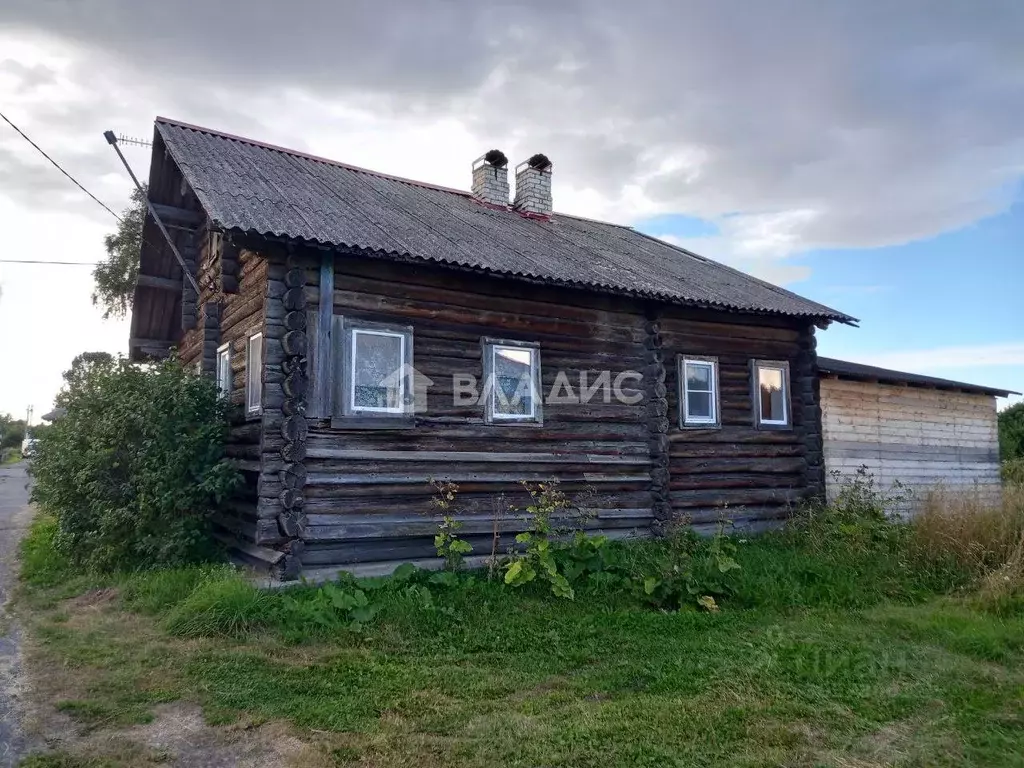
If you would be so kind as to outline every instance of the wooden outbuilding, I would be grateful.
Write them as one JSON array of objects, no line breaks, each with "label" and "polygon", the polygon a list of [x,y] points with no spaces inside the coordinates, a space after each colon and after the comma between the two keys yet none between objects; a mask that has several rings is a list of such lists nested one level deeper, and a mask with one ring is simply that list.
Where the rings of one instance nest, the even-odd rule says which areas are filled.
[{"label": "wooden outbuilding", "polygon": [[522,481],[554,479],[591,514],[588,526],[615,536],[648,535],[681,520],[707,529],[724,516],[751,530],[775,524],[799,501],[824,494],[825,481],[815,329],[854,318],[632,229],[551,212],[552,162],[539,154],[516,167],[516,195],[510,200],[506,158],[494,150],[473,164],[471,192],[403,179],[159,117],[155,127],[149,194],[200,285],[195,294],[149,216],[133,313],[131,348],[135,359],[177,353],[185,364],[216,378],[238,411],[230,449],[248,478],[244,492],[217,522],[221,536],[242,556],[288,576],[320,576],[355,563],[390,563],[432,557],[436,523],[431,478],[456,482],[465,532],[478,554],[490,554],[496,514],[502,551],[524,525]]},{"label": "wooden outbuilding", "polygon": [[907,496],[900,511],[914,512],[932,491],[967,492],[991,503],[998,500],[1001,489],[996,398],[1020,393],[822,357],[817,360],[821,374],[821,402],[828,495],[834,496],[845,482],[862,467],[870,474],[879,489],[890,493],[897,482],[903,487],[893,494]]}]

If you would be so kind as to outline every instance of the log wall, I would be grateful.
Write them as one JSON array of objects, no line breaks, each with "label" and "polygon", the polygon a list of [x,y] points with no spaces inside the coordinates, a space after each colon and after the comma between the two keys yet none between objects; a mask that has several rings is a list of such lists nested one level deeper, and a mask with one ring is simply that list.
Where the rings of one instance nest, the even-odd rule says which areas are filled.
[{"label": "log wall", "polygon": [[[798,502],[823,492],[823,472],[817,398],[817,376],[813,327],[790,320],[673,309],[663,311],[660,323],[661,347],[666,364],[667,398],[670,427],[668,433],[669,468],[668,499],[673,519],[707,529],[727,517],[735,527],[758,530],[774,526],[788,515]],[[717,357],[719,370],[720,427],[713,429],[682,428],[679,417],[680,382],[677,361],[679,355]],[[759,430],[755,428],[751,361],[756,359],[788,362],[791,370],[789,400],[791,428]]]},{"label": "log wall", "polygon": [[830,473],[828,480],[829,494],[834,496],[841,483],[841,478],[855,473],[859,467],[865,466],[880,487],[889,488],[896,480],[913,490],[913,497],[907,507],[910,511],[921,503],[929,491],[937,489],[977,492],[990,499],[997,499],[1000,492],[996,399],[986,395],[828,378],[821,381],[825,460]]},{"label": "log wall", "polygon": [[[230,343],[232,423],[226,454],[236,460],[243,473],[245,483],[215,519],[216,534],[238,555],[260,567],[268,567],[277,563],[282,557],[268,545],[280,543],[275,520],[272,525],[260,521],[257,515],[258,488],[262,465],[263,415],[255,417],[246,414],[245,402],[247,338],[256,331],[266,332],[264,323],[265,307],[268,300],[268,262],[253,251],[244,251],[237,256],[237,293],[223,291],[220,254],[224,245],[221,235],[203,232],[197,277],[200,287],[198,321],[195,327],[184,331],[178,349],[179,358],[187,369],[198,368],[203,375],[214,377],[217,348],[225,343]],[[264,402],[273,388],[264,382]]]},{"label": "log wall", "polygon": [[[650,523],[648,435],[644,401],[629,405],[597,399],[587,405],[544,405],[543,425],[484,424],[483,404],[457,407],[453,401],[453,373],[483,377],[482,336],[540,343],[543,391],[549,392],[560,370],[576,388],[580,372],[640,370],[644,363],[644,318],[633,303],[493,279],[338,255],[333,273],[332,313],[349,319],[411,325],[414,329],[414,368],[433,382],[428,390],[426,411],[417,415],[412,429],[338,429],[327,416],[309,417],[306,459],[304,567],[372,560],[400,560],[432,556],[437,522],[430,479],[450,479],[460,487],[459,502],[465,514],[464,534],[478,554],[491,554],[494,512],[504,506],[504,519],[499,525],[499,551],[504,551],[524,526],[522,510],[528,501],[520,481],[559,478],[561,490],[575,498],[593,516],[590,527],[619,535],[647,533]],[[320,261],[312,258],[307,264],[306,305],[319,306]]]},{"label": "log wall", "polygon": [[[307,308],[309,355],[303,368],[310,376],[301,492],[289,498],[297,507],[303,572],[367,561],[401,561],[431,557],[438,518],[429,481],[450,479],[458,485],[465,535],[478,555],[491,554],[497,514],[498,552],[504,552],[525,524],[526,495],[520,483],[552,479],[590,515],[587,527],[619,537],[662,532],[672,520],[687,520],[705,527],[724,514],[747,528],[768,525],[784,516],[791,504],[822,488],[813,332],[807,324],[709,311],[670,309],[644,302],[336,253],[325,278],[330,314],[320,312],[321,276],[325,259],[319,252],[305,252],[298,260],[305,268],[304,304]],[[426,411],[394,428],[357,428],[320,410],[318,372],[330,368],[314,357],[325,316],[414,327],[413,367],[431,380]],[[483,404],[454,405],[453,374],[483,375],[481,339],[485,336],[540,344],[542,393],[549,394],[560,371],[577,391],[582,371],[592,383],[602,372],[637,371],[644,378],[623,381],[623,393],[638,395],[630,404],[596,395],[588,404],[545,403],[542,424],[485,424]],[[723,428],[697,431],[679,429],[676,357],[679,352],[719,356]],[[787,360],[792,368],[792,430],[759,431],[754,427],[750,386],[750,359]],[[282,414],[272,423],[265,414],[259,518],[280,513],[281,459],[272,453],[281,442]],[[275,290],[288,298],[287,286],[275,287],[274,271],[286,267],[271,260],[268,346]],[[268,383],[288,355],[267,349]]]}]

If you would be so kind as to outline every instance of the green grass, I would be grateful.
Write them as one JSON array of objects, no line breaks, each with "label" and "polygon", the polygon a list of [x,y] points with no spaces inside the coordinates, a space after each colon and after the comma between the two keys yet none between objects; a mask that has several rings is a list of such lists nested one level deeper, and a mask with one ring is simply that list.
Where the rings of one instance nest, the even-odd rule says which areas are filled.
[{"label": "green grass", "polygon": [[[308,586],[273,594],[257,591],[226,567],[193,568],[96,579],[70,575],[52,549],[53,530],[38,521],[25,544],[23,601],[34,609],[28,624],[43,659],[62,675],[55,702],[89,729],[145,722],[156,704],[180,699],[200,703],[210,723],[287,721],[299,737],[316,735],[327,765],[422,766],[1024,766],[1024,614],[994,615],[977,610],[959,591],[968,579],[954,569],[909,563],[899,557],[872,557],[844,547],[806,548],[785,537],[764,537],[739,545],[741,566],[720,612],[658,612],[629,599],[584,590],[571,602],[478,579],[452,587],[429,586],[429,599],[407,585],[363,584],[378,612],[371,622],[355,625],[326,610],[331,594]],[[657,560],[659,543],[649,543],[629,555],[638,561]]]}]

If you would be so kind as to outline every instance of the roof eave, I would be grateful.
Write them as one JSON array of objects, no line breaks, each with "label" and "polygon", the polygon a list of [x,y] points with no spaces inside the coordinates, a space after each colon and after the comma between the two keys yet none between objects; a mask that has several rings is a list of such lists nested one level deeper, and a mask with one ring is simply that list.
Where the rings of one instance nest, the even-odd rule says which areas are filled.
[{"label": "roof eave", "polygon": [[635,291],[613,286],[575,282],[502,271],[428,258],[400,252],[375,250],[344,244],[308,240],[283,234],[267,233],[227,226],[211,217],[210,230],[247,238],[283,244],[292,244],[328,250],[336,250],[383,260],[439,266],[460,271],[480,274],[542,285],[548,285],[609,295],[717,311],[798,319],[825,327],[832,322],[838,322],[856,327],[857,319],[826,307],[832,314],[793,313],[737,306],[724,303],[701,302],[664,294]]}]

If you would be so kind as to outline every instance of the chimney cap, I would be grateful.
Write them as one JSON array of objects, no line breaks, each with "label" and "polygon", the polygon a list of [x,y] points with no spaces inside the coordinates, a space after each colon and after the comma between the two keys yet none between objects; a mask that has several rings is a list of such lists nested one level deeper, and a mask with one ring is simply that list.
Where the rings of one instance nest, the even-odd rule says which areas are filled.
[{"label": "chimney cap", "polygon": [[530,157],[526,162],[527,165],[537,170],[543,171],[549,169],[552,165],[552,163],[546,155],[542,153],[537,153]]},{"label": "chimney cap", "polygon": [[508,161],[507,157],[500,149],[491,149],[473,163],[474,168],[479,167],[483,165],[487,165],[498,169],[507,167]]}]

